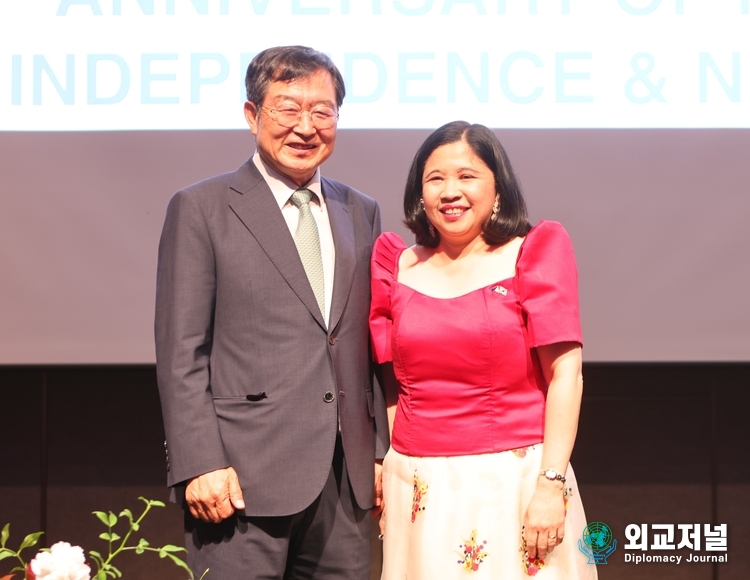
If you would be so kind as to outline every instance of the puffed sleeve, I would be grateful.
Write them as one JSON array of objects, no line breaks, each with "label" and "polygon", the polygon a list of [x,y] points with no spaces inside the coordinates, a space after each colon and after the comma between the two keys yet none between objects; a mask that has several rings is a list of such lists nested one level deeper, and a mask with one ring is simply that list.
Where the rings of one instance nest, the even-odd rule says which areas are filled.
[{"label": "puffed sleeve", "polygon": [[392,319],[391,310],[391,291],[395,281],[398,259],[406,246],[401,237],[392,232],[385,232],[379,236],[374,245],[371,260],[371,305],[369,319],[370,332],[373,348],[373,357],[378,364],[392,361],[391,344]]},{"label": "puffed sleeve", "polygon": [[531,230],[524,241],[517,261],[517,271],[518,295],[522,309],[525,314],[530,346],[534,347],[562,342],[577,342],[582,344],[579,311],[577,267],[570,237],[560,223],[552,221],[542,221]]}]

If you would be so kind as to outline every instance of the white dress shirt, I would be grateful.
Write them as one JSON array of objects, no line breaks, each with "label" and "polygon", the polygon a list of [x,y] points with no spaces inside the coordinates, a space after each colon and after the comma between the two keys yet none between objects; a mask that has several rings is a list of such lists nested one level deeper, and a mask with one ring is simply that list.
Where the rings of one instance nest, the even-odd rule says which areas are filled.
[{"label": "white dress shirt", "polygon": [[[320,181],[320,172],[319,167],[310,181],[302,187],[311,190],[315,195],[311,198],[310,209],[317,226],[319,235],[324,279],[324,290],[325,310],[322,317],[328,325],[331,305],[335,263],[335,249],[329,219]],[[289,198],[299,187],[264,163],[256,151],[252,159],[271,191],[278,204],[292,237],[294,237],[297,227],[299,216],[299,209],[291,203]]]}]

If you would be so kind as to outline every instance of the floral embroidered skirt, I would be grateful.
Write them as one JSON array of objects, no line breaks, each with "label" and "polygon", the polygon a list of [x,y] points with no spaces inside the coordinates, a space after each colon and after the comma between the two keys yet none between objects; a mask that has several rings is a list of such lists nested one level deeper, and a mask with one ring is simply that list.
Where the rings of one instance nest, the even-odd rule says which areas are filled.
[{"label": "floral embroidered skirt", "polygon": [[391,449],[385,457],[383,468],[386,520],[382,580],[433,580],[474,579],[521,580],[534,576],[540,580],[596,580],[596,566],[587,564],[587,557],[579,551],[578,542],[587,524],[573,471],[569,466],[566,474],[567,484],[565,538],[543,562],[528,563],[523,552],[521,534],[525,510],[534,492],[541,469],[542,443],[526,448],[490,454],[447,457],[410,457]]}]

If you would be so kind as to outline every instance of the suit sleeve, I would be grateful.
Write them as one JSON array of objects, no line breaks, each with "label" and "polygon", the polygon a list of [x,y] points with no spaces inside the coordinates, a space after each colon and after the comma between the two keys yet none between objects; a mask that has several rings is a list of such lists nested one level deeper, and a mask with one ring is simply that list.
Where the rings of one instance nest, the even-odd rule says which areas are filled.
[{"label": "suit sleeve", "polygon": [[157,373],[168,451],[168,486],[174,486],[194,477],[230,465],[222,442],[212,399],[209,362],[211,354],[216,287],[215,258],[210,234],[196,192],[180,191],[172,199],[168,207],[159,247],[156,299],[155,334]]}]

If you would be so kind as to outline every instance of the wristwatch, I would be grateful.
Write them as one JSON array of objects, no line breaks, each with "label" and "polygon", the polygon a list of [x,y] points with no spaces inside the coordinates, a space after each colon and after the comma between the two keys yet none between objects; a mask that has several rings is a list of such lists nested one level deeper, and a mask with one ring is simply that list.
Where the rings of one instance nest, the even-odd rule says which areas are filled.
[{"label": "wristwatch", "polygon": [[541,470],[540,475],[545,477],[551,481],[559,481],[565,484],[566,480],[565,476],[559,473],[555,470],[550,468],[550,469]]}]

